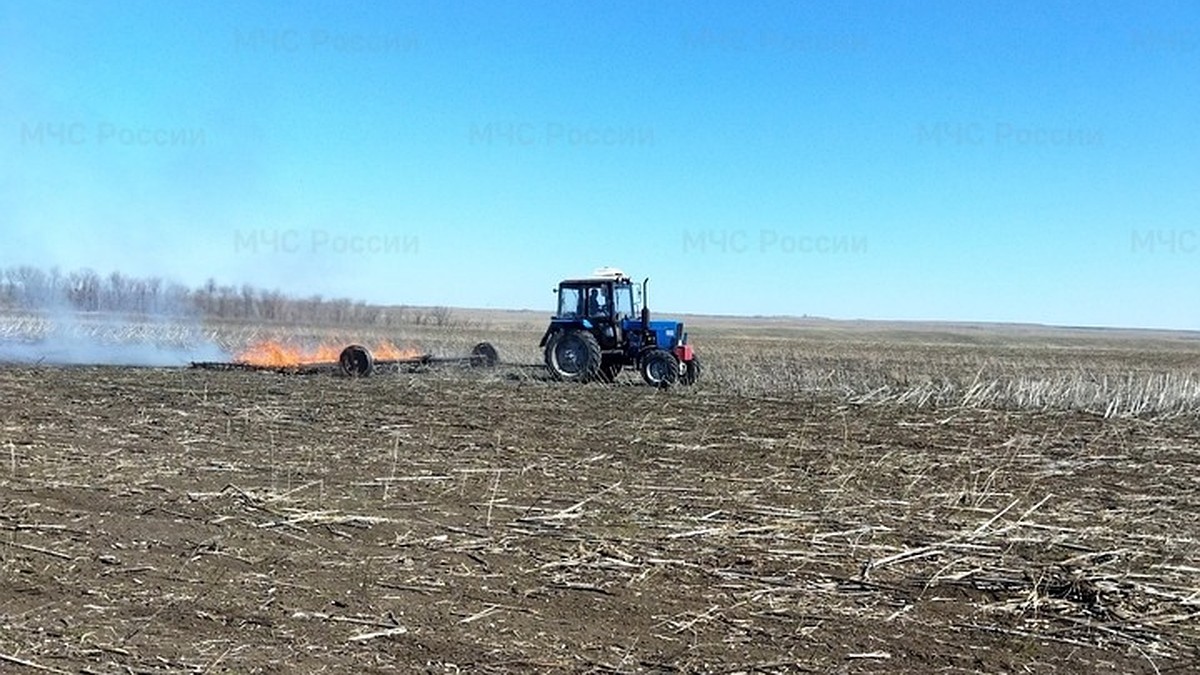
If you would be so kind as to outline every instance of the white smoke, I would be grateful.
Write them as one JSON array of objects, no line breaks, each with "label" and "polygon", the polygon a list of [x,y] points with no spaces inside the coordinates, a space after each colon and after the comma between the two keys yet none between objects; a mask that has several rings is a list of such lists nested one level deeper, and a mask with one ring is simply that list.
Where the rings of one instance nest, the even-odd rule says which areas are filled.
[{"label": "white smoke", "polygon": [[210,361],[226,359],[228,355],[198,328],[181,325],[127,321],[111,317],[103,318],[59,314],[52,317],[32,319],[17,319],[18,330],[6,329],[7,335],[0,339],[0,362],[66,365],[179,366],[195,361]]},{"label": "white smoke", "polygon": [[223,360],[229,357],[204,330],[198,321],[179,308],[158,308],[155,314],[130,315],[113,312],[82,312],[73,308],[63,298],[47,297],[35,307],[0,312],[0,363],[38,363],[50,365],[106,365],[164,367],[186,365],[193,361]]}]

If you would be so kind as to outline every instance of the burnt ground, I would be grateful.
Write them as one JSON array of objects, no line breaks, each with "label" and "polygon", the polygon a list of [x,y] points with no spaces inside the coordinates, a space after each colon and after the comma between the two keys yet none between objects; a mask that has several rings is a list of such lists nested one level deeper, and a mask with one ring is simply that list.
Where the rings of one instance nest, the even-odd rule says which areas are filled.
[{"label": "burnt ground", "polygon": [[707,388],[660,392],[640,386],[568,386],[497,373],[433,372],[361,379],[165,369],[3,367],[0,371],[0,670],[15,672],[672,672],[1184,672],[1200,660],[1200,489],[1200,426],[1195,418],[1106,420],[1088,415],[846,405],[817,397],[746,398]]}]

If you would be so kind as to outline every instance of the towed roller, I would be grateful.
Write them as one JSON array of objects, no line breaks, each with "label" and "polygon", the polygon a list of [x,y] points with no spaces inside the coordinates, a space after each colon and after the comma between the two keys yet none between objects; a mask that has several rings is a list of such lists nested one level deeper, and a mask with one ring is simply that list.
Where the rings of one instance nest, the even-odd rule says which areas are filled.
[{"label": "towed roller", "polygon": [[497,349],[490,342],[481,342],[474,345],[469,355],[456,357],[439,357],[427,353],[404,358],[378,359],[365,345],[351,344],[342,349],[335,362],[303,362],[292,365],[268,364],[260,365],[241,361],[225,362],[192,362],[191,367],[196,369],[269,371],[294,374],[304,374],[336,372],[349,377],[369,377],[384,367],[417,366],[444,364],[454,364],[475,368],[490,368],[501,364]]},{"label": "towed roller", "polygon": [[468,357],[437,357],[427,354],[408,359],[376,360],[366,347],[356,344],[348,345],[340,354],[338,363],[342,374],[353,377],[367,377],[374,373],[377,366],[440,364],[459,364],[474,367],[495,367],[499,362],[499,354],[495,347],[486,341],[475,344]]},{"label": "towed roller", "polygon": [[494,346],[487,342],[480,342],[473,347],[469,361],[469,365],[473,367],[495,367],[499,362],[499,357],[498,352]]},{"label": "towed roller", "polygon": [[355,343],[344,348],[339,356],[338,364],[343,374],[354,377],[366,377],[373,373],[375,366],[374,357],[366,347]]}]

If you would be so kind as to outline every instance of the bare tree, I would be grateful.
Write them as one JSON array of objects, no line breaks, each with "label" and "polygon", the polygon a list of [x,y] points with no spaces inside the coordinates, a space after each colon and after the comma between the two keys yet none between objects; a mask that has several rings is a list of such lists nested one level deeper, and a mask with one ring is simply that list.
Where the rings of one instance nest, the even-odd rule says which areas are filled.
[{"label": "bare tree", "polygon": [[103,276],[87,268],[63,273],[57,268],[44,271],[31,265],[0,268],[0,307],[39,309],[65,304],[79,311],[123,312],[144,315],[166,314],[287,323],[314,323],[398,327],[406,324],[448,326],[457,322],[453,310],[443,306],[422,308],[400,305],[384,307],[348,298],[326,299],[319,295],[302,298],[288,296],[278,290],[263,290],[250,285],[221,285],[212,277],[196,290],[156,277],[138,278],[115,271]]},{"label": "bare tree", "polygon": [[449,307],[443,306],[437,306],[430,309],[430,314],[433,324],[440,327],[450,324],[452,317],[452,311]]}]

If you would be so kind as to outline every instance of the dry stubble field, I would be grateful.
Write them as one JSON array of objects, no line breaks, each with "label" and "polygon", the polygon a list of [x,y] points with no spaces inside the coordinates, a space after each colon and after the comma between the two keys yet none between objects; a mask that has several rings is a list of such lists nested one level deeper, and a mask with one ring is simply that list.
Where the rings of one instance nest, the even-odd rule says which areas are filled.
[{"label": "dry stubble field", "polygon": [[[704,341],[710,378],[692,390],[653,391],[630,380],[618,386],[570,386],[546,382],[525,369],[405,371],[367,379],[160,368],[2,366],[0,376],[0,671],[29,672],[799,672],[1189,672],[1200,657],[1200,422],[1196,417],[1197,343],[1147,344],[1064,338],[1048,353],[1039,339],[829,337],[825,332],[746,333],[716,326]],[[528,360],[528,330],[514,327],[500,351]],[[465,334],[440,343],[451,352],[477,337]]]}]

